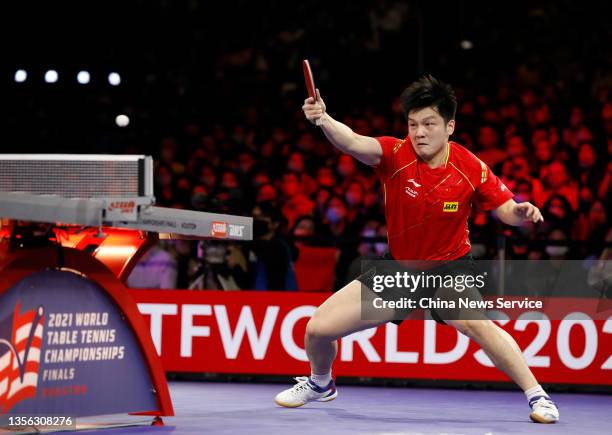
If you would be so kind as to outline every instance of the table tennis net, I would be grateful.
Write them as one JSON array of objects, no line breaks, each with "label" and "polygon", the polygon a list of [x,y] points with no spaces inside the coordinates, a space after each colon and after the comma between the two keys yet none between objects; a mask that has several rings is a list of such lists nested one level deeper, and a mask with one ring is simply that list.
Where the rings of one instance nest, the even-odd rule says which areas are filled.
[{"label": "table tennis net", "polygon": [[116,159],[111,156],[100,156],[96,158],[85,156],[80,159],[70,156],[64,159],[59,155],[55,155],[50,158],[45,155],[36,156],[30,155],[23,159],[18,155],[0,155],[0,192],[18,192],[39,195],[55,195],[67,198],[132,198],[146,196],[152,196],[152,180],[147,180],[150,176],[146,160],[151,159],[143,156],[120,156]]}]

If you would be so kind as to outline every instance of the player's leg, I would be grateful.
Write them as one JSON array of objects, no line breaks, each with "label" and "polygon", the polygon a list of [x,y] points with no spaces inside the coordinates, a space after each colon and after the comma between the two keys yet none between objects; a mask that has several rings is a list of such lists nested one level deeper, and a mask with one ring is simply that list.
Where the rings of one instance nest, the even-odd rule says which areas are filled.
[{"label": "player's leg", "polygon": [[354,280],[326,300],[315,312],[306,327],[305,342],[306,352],[310,362],[312,372],[310,377],[296,378],[299,382],[294,387],[278,394],[275,398],[277,404],[288,407],[297,407],[314,400],[321,401],[333,400],[337,394],[331,375],[331,367],[337,353],[337,339],[355,332],[371,328],[387,322],[395,317],[395,311],[391,309],[386,309],[377,310],[377,319],[362,320],[362,283]]},{"label": "player's leg", "polygon": [[494,364],[505,373],[525,392],[533,411],[530,416],[535,421],[541,423],[550,423],[558,421],[559,413],[556,406],[542,388],[527,365],[522,353],[516,342],[511,335],[490,320],[445,320],[446,323],[454,327],[462,333],[478,343]]}]

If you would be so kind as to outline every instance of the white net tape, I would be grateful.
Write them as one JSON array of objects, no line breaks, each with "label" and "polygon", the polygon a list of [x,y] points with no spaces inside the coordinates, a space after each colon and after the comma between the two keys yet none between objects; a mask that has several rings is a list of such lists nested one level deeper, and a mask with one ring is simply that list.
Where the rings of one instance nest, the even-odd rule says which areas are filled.
[{"label": "white net tape", "polygon": [[48,158],[41,156],[34,158],[14,158],[0,155],[0,192],[20,192],[39,195],[56,195],[68,198],[130,198],[139,196],[142,172],[140,168],[140,159],[136,158],[130,160],[106,158],[82,160],[71,158],[62,160],[55,156]]}]

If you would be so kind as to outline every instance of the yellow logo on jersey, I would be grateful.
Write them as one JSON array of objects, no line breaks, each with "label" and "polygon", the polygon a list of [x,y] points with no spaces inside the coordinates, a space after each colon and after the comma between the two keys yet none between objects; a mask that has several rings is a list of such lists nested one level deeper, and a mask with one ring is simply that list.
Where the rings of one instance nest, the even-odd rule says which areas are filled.
[{"label": "yellow logo on jersey", "polygon": [[444,202],[443,207],[443,212],[457,212],[458,210],[458,202]]}]

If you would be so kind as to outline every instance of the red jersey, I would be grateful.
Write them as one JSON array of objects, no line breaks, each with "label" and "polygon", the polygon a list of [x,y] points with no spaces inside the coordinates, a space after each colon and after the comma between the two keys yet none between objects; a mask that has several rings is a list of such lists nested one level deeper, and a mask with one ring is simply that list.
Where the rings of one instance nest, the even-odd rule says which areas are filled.
[{"label": "red jersey", "polygon": [[396,260],[451,260],[459,258],[469,253],[471,246],[469,240],[468,220],[473,203],[485,210],[495,209],[513,197],[513,193],[491,172],[490,168],[469,151],[455,142],[449,142],[445,163],[433,170],[416,154],[409,138],[403,140],[391,137],[378,137],[382,150],[381,162],[374,167],[381,179],[384,191],[387,226],[390,253]]}]

